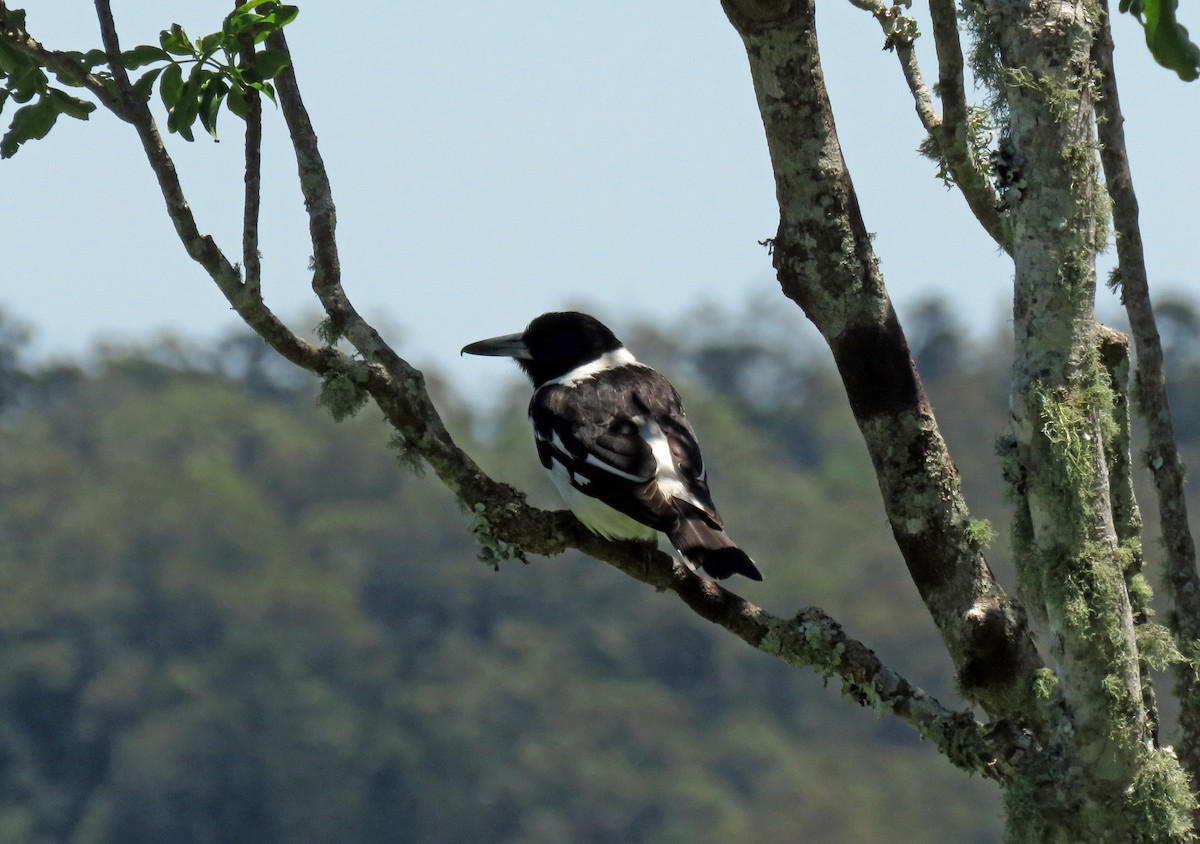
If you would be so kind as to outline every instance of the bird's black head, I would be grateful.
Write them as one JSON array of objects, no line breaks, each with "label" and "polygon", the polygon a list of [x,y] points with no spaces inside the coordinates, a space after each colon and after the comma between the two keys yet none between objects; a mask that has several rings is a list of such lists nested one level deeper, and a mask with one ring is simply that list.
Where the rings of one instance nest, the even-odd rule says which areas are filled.
[{"label": "bird's black head", "polygon": [[467,354],[514,357],[536,387],[620,348],[622,344],[606,326],[592,316],[577,312],[552,312],[535,317],[521,334],[506,335],[472,343],[461,350]]}]

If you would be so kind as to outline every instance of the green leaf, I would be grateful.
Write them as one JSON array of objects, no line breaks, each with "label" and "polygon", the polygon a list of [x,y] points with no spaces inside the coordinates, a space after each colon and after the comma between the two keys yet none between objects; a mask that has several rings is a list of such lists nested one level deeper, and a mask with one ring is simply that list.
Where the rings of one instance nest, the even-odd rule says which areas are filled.
[{"label": "green leaf", "polygon": [[264,82],[252,81],[248,79],[246,83],[247,87],[258,91],[270,99],[274,104],[276,101],[274,87],[268,82]]},{"label": "green leaf", "polygon": [[176,63],[166,66],[161,79],[159,90],[164,105],[169,111],[174,109],[179,99],[179,94],[183,84],[182,79],[182,66]]},{"label": "green leaf", "polygon": [[1200,77],[1200,48],[1188,38],[1187,29],[1176,21],[1177,0],[1142,0],[1146,41],[1152,55],[1158,63],[1175,71],[1183,81],[1192,81]]},{"label": "green leaf", "polygon": [[96,109],[96,105],[91,102],[71,96],[59,89],[49,88],[46,95],[58,112],[77,119],[86,120],[89,114]]},{"label": "green leaf", "polygon": [[263,17],[252,12],[244,12],[236,11],[225,18],[223,25],[223,31],[228,35],[235,37],[250,30],[265,19]]},{"label": "green leaf", "polygon": [[199,42],[199,49],[200,53],[206,56],[211,55],[221,44],[222,40],[226,34],[222,32],[217,32],[204,36]]},{"label": "green leaf", "polygon": [[163,30],[160,34],[160,44],[165,51],[174,55],[194,56],[195,52],[190,40],[179,24],[173,24],[170,30]]},{"label": "green leaf", "polygon": [[[93,50],[86,53],[75,51],[65,51],[61,54],[86,73],[92,73],[97,64],[106,64],[106,54],[101,50]],[[69,72],[55,69],[51,71],[60,83],[69,87],[83,87],[83,83],[79,81]]]},{"label": "green leaf", "polygon": [[165,67],[159,67],[151,70],[142,75],[131,87],[133,92],[142,100],[148,100],[152,92],[154,83],[160,74],[164,71]]},{"label": "green leaf", "polygon": [[286,53],[276,50],[265,50],[256,54],[254,63],[254,67],[260,78],[264,80],[273,78],[290,64],[290,59]]},{"label": "green leaf", "polygon": [[11,75],[22,68],[32,64],[30,60],[18,53],[6,43],[0,39],[0,72],[6,75]]},{"label": "green leaf", "polygon": [[19,67],[15,72],[9,74],[9,87],[12,92],[13,99],[19,102],[27,102],[35,96],[44,93],[47,88],[48,79],[43,71],[37,66],[32,64]]},{"label": "green leaf", "polygon": [[228,90],[226,83],[217,75],[207,80],[202,88],[199,100],[199,118],[202,125],[215,140],[219,140],[216,130],[216,124],[221,102]]},{"label": "green leaf", "polygon": [[233,82],[230,86],[226,99],[226,103],[229,110],[237,116],[245,120],[247,116],[247,107],[246,88],[237,82]]},{"label": "green leaf", "polygon": [[103,64],[107,64],[107,53],[102,49],[92,49],[83,54],[82,59],[83,64],[90,69]]},{"label": "green leaf", "polygon": [[251,0],[236,8],[233,14],[242,14],[251,11],[264,4],[273,2],[275,0]]},{"label": "green leaf", "polygon": [[191,128],[200,113],[202,87],[213,74],[198,64],[179,90],[177,101],[168,116],[168,130],[179,134],[189,141],[194,140]]},{"label": "green leaf", "polygon": [[50,131],[57,119],[59,112],[49,99],[43,98],[38,103],[25,106],[16,111],[8,131],[0,140],[0,158],[10,158],[15,154],[20,145],[29,140],[43,138]]},{"label": "green leaf", "polygon": [[141,45],[121,54],[123,65],[129,70],[134,70],[156,61],[169,60],[169,55],[163,48],[151,45]]},{"label": "green leaf", "polygon": [[293,21],[299,15],[299,7],[292,5],[288,5],[280,4],[272,15],[274,24],[277,29],[285,26]]}]

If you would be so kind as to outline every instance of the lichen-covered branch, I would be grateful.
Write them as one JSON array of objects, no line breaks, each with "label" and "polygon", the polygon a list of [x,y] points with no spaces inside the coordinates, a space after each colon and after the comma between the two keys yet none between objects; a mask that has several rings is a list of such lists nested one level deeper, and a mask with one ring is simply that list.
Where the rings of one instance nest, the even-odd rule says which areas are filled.
[{"label": "lichen-covered branch", "polygon": [[1131,418],[1129,398],[1130,342],[1126,335],[1105,326],[1098,326],[1100,361],[1108,375],[1110,389],[1113,397],[1111,409],[1112,427],[1104,443],[1105,462],[1108,468],[1111,514],[1119,550],[1119,560],[1124,576],[1138,645],[1138,657],[1142,696],[1147,722],[1147,732],[1157,747],[1159,721],[1157,701],[1152,682],[1150,661],[1142,646],[1151,622],[1150,590],[1142,573],[1144,558],[1142,551],[1142,519],[1136,499],[1133,476]]},{"label": "lichen-covered branch", "polygon": [[[1193,657],[1200,652],[1200,578],[1197,574],[1195,544],[1190,531],[1184,485],[1184,469],[1177,449],[1168,399],[1163,354],[1149,291],[1138,206],[1126,150],[1123,122],[1113,64],[1113,46],[1109,26],[1102,26],[1092,48],[1100,76],[1100,90],[1095,107],[1106,187],[1111,201],[1119,265],[1118,278],[1137,354],[1136,404],[1148,427],[1148,464],[1153,476],[1158,500],[1160,530],[1166,554],[1165,586],[1173,608],[1168,618],[1180,650]],[[1200,783],[1200,688],[1193,659],[1177,661],[1174,666],[1182,736],[1176,748],[1194,783]],[[1104,17],[1108,21],[1108,5],[1103,3]]]},{"label": "lichen-covered branch", "polygon": [[[1144,671],[1130,593],[1136,582],[1130,563],[1137,550],[1137,519],[1128,485],[1127,425],[1122,417],[1121,344],[1094,321],[1095,257],[1105,240],[1107,207],[1099,187],[1093,108],[1096,96],[1091,47],[1099,22],[1088,0],[1046,3],[1041,0],[985,0],[981,14],[998,54],[997,95],[1013,160],[1020,163],[1026,188],[1009,209],[1014,240],[1014,366],[1010,404],[1012,441],[1005,460],[1016,506],[1013,532],[1018,574],[1026,600],[1048,626],[1047,646],[1055,662],[1067,727],[1055,739],[1064,755],[1089,772],[1087,811],[1074,815],[1027,817],[1011,811],[1010,835],[1023,840],[1181,840],[1190,826],[1190,800],[1178,793],[1183,774],[1170,752],[1153,751],[1153,697],[1143,689]],[[1151,764],[1163,775],[1155,833],[1129,827],[1149,820],[1134,803]]]},{"label": "lichen-covered branch", "polygon": [[916,21],[903,14],[903,7],[899,5],[888,6],[881,0],[850,0],[853,5],[872,14],[882,28],[885,38],[885,49],[893,50],[897,56],[907,85],[913,98],[916,112],[924,128],[932,133],[942,122],[934,107],[931,93],[923,78],[913,45],[918,34]]},{"label": "lichen-covered branch", "polygon": [[974,135],[978,130],[972,123],[964,85],[964,63],[960,39],[961,35],[955,0],[930,0],[929,5],[935,47],[938,59],[938,91],[942,106],[942,124],[931,133],[951,176],[962,192],[976,218],[997,244],[1011,256],[1013,249],[1012,234],[1007,221],[998,210],[998,196],[989,177],[988,166],[978,156],[978,142]]},{"label": "lichen-covered branch", "polygon": [[819,59],[812,2],[747,2],[724,0],[725,10],[745,42],[776,180],[781,223],[774,244],[775,267],[784,293],[797,302],[828,341],[873,463],[891,528],[915,583],[942,634],[956,666],[961,688],[995,717],[1016,719],[1038,732],[1045,728],[1035,697],[1036,673],[1042,666],[1021,612],[996,582],[986,562],[959,486],[958,474],[940,434],[882,280],[835,130]]},{"label": "lichen-covered branch", "polygon": [[677,595],[700,616],[728,630],[756,648],[797,666],[812,668],[827,677],[839,677],[844,693],[854,702],[894,716],[907,723],[958,766],[996,780],[1006,781],[1020,768],[1042,758],[1043,751],[1029,733],[1007,722],[983,726],[968,712],[951,710],[882,664],[872,650],[846,634],[838,623],[817,607],[806,608],[790,619],[780,619],[695,573],[663,553],[653,550],[648,558],[613,557],[610,551],[614,544],[590,535],[579,535],[581,551],[617,566],[634,578]]}]

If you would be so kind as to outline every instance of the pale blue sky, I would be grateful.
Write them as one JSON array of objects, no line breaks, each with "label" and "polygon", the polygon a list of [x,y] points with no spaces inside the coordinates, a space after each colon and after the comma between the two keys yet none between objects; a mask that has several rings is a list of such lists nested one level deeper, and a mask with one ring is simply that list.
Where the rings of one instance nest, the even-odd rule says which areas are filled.
[{"label": "pale blue sky", "polygon": [[[398,350],[418,364],[431,364],[462,385],[496,378],[497,370],[456,354],[471,339],[519,330],[536,313],[583,303],[611,316],[616,329],[636,313],[673,318],[697,300],[733,304],[774,287],[768,256],[756,241],[772,235],[776,221],[772,181],[743,49],[717,2],[497,3],[360,2],[305,2],[289,34],[301,82],[334,183],[345,286],[359,308],[388,328]],[[68,120],[0,166],[0,188],[6,200],[0,306],[35,325],[41,353],[75,353],[98,339],[146,338],[163,329],[206,338],[234,323],[218,291],[184,254],[163,212],[158,192],[131,129],[98,110],[88,124]],[[987,330],[1007,313],[1011,271],[954,195],[934,179],[934,166],[914,152],[922,134],[894,56],[884,51],[877,23],[844,0],[821,0],[823,61],[845,151],[888,283],[900,309],[933,293],[948,297],[968,325]],[[1136,23],[1123,17],[1117,23],[1119,73],[1153,283],[1164,289],[1194,286],[1195,225],[1200,197],[1200,86],[1184,84],[1147,58]],[[306,329],[316,309],[309,285],[307,229],[279,113],[268,107],[263,244],[266,297],[278,313]],[[200,223],[232,256],[240,252],[240,123],[225,113],[221,143],[169,141]],[[124,47],[156,41],[158,30],[177,20],[194,36],[216,29],[230,4],[212,1],[115,0]],[[99,45],[91,3],[85,0],[28,0],[28,27],[51,48],[84,49]],[[925,75],[936,77],[929,40],[920,39]]]}]

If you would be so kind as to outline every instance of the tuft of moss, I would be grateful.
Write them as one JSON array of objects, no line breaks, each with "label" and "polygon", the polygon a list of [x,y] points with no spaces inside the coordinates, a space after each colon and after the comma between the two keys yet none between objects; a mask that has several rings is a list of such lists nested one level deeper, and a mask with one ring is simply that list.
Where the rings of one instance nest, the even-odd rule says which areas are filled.
[{"label": "tuft of moss", "polygon": [[1167,628],[1161,625],[1147,622],[1136,627],[1136,638],[1139,655],[1154,671],[1163,671],[1174,664],[1185,661],[1185,657],[1176,645],[1173,635]]},{"label": "tuft of moss", "polygon": [[332,367],[322,378],[320,392],[317,399],[317,404],[327,410],[336,422],[340,422],[357,414],[368,400],[369,395],[360,379],[359,374],[352,364]]},{"label": "tuft of moss", "polygon": [[506,542],[494,536],[492,526],[487,516],[485,504],[480,503],[475,505],[473,518],[469,528],[475,537],[479,547],[477,556],[480,561],[498,571],[502,561],[516,559],[528,564],[523,549],[514,544]]},{"label": "tuft of moss", "polygon": [[396,461],[400,467],[413,473],[419,477],[423,477],[425,473],[423,458],[415,446],[400,432],[394,431],[389,438],[388,445],[396,452]]},{"label": "tuft of moss", "polygon": [[995,528],[989,520],[972,518],[968,522],[966,528],[967,539],[974,549],[981,550],[986,549],[996,538]]},{"label": "tuft of moss", "polygon": [[1197,806],[1195,797],[1191,794],[1188,778],[1170,747],[1152,749],[1146,753],[1132,784],[1126,792],[1125,813],[1142,840],[1149,842],[1182,842],[1192,840],[1193,813]]}]

